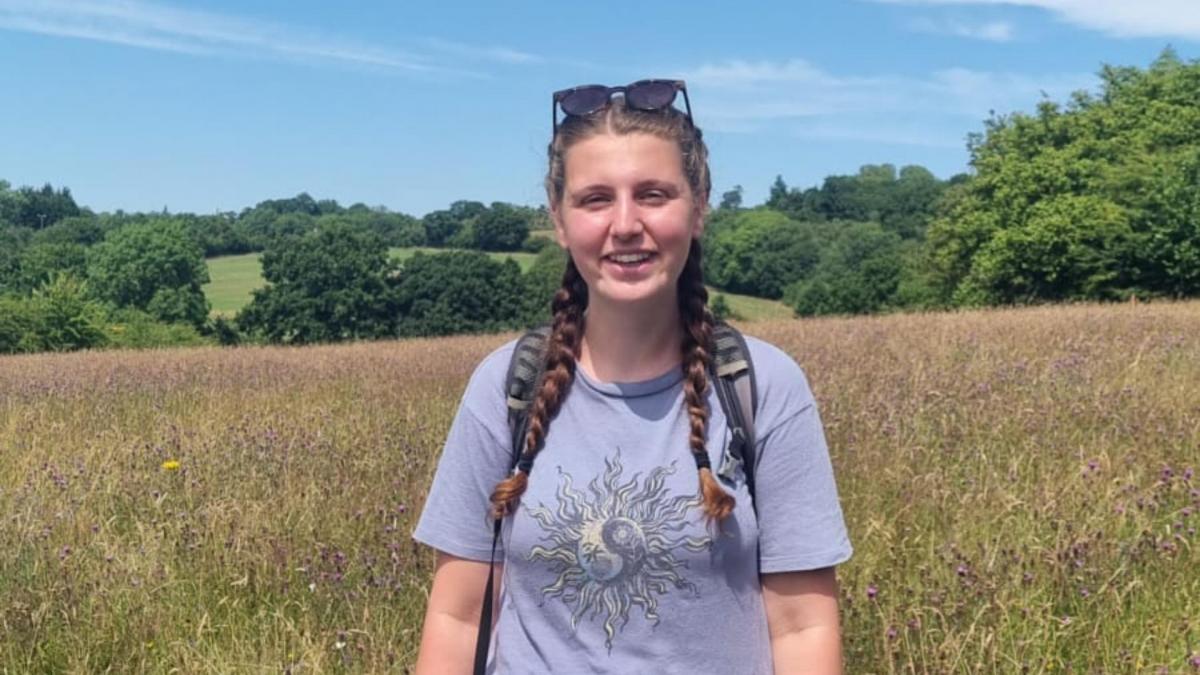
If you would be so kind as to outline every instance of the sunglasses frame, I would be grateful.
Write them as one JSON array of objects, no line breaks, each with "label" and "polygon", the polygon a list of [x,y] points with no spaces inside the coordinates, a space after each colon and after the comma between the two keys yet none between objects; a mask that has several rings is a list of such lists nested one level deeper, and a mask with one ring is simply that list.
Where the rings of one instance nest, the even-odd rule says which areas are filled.
[{"label": "sunglasses frame", "polygon": [[[686,108],[685,112],[689,123],[694,127],[694,123],[685,81],[681,80],[655,79],[644,79],[622,86],[610,86],[595,84],[580,85],[554,92],[552,96],[552,126],[554,134],[557,134],[558,116],[558,111],[563,100],[568,96],[578,91],[586,89],[602,89],[607,93],[602,106],[582,114],[591,114],[606,109],[611,103],[613,95],[619,93],[623,94],[628,105],[628,91],[641,86],[656,84],[665,84],[673,87],[674,91],[670,101],[663,107],[646,108],[634,107],[639,110],[654,111],[672,107],[678,93],[682,92]],[[572,116],[563,109],[564,116]]]}]

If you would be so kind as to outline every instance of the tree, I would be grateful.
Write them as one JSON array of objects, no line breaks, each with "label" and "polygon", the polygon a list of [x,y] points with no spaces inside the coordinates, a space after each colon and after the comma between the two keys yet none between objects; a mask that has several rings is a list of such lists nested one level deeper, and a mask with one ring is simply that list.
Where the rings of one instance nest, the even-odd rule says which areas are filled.
[{"label": "tree", "polygon": [[899,284],[903,256],[901,252],[902,240],[895,233],[886,231],[877,222],[845,223],[837,232],[836,238],[823,247],[820,260],[811,275],[794,283],[787,288],[784,301],[800,315],[833,314],[856,314],[876,312],[891,306]]},{"label": "tree", "polygon": [[741,208],[743,203],[743,189],[741,185],[735,185],[734,188],[722,194],[721,200],[718,208],[724,210],[737,210]]},{"label": "tree", "polygon": [[250,303],[236,316],[236,325],[244,332],[273,343],[303,344],[386,337],[395,334],[396,304],[389,277],[394,270],[383,241],[377,234],[341,221],[324,221],[317,229],[300,236],[279,240],[262,255],[263,275],[269,285],[254,292]]},{"label": "tree", "polygon": [[1184,63],[1168,49],[1147,69],[1104,66],[1100,93],[1077,92],[1064,104],[1043,100],[1033,114],[1016,113],[987,120],[984,133],[973,135],[969,147],[974,176],[946,193],[944,206],[928,231],[933,286],[946,302],[1028,302],[1065,299],[1114,299],[1131,294],[1181,296],[1200,292],[1200,229],[1195,224],[1200,213],[1200,105],[1200,61]]},{"label": "tree", "polygon": [[81,215],[80,210],[72,197],[69,189],[64,187],[57,191],[48,183],[41,188],[23,187],[19,189],[15,207],[15,213],[11,217],[13,224],[36,230],[50,226],[64,218]]},{"label": "tree", "polygon": [[786,286],[803,277],[819,259],[815,227],[794,222],[781,213],[766,209],[755,209],[737,213],[732,224],[725,224],[716,235],[707,240],[704,260],[705,278],[714,285],[724,290],[770,298],[780,298]]},{"label": "tree", "polygon": [[474,216],[472,220],[475,248],[487,251],[515,251],[520,249],[529,232],[529,223],[525,216],[510,205],[500,202],[494,202],[489,209]]},{"label": "tree", "polygon": [[408,260],[399,276],[397,301],[400,315],[399,334],[406,336],[429,336],[507,330],[525,327],[526,288],[518,265],[511,258],[500,263],[477,251],[452,251],[430,255],[419,253]]},{"label": "tree", "polygon": [[96,296],[119,307],[126,306],[142,309],[167,322],[185,322],[199,327],[206,319],[210,308],[201,287],[209,281],[208,271],[199,245],[180,221],[172,219],[156,219],[141,223],[130,224],[109,233],[104,241],[89,249],[87,263],[88,277]]}]

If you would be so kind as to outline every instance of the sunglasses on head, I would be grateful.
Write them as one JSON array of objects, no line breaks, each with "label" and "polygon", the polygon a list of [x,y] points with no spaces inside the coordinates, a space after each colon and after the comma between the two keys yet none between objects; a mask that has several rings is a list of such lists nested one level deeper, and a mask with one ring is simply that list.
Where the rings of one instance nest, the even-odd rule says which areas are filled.
[{"label": "sunglasses on head", "polygon": [[584,116],[603,110],[610,105],[613,95],[619,93],[623,94],[627,107],[645,111],[657,111],[669,108],[675,100],[677,92],[683,92],[688,122],[694,125],[685,82],[680,80],[646,79],[625,86],[583,85],[555,92],[552,99],[553,130],[557,132],[558,117],[557,111],[560,106],[566,116]]}]

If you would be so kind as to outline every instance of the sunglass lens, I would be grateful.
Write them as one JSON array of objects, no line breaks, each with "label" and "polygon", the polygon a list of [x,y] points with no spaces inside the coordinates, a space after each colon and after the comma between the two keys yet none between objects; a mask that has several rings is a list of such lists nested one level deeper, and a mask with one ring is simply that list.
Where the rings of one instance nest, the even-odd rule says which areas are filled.
[{"label": "sunglass lens", "polygon": [[644,110],[659,110],[670,106],[676,95],[676,88],[672,83],[664,82],[648,82],[628,88],[626,96],[628,104],[632,107]]},{"label": "sunglass lens", "polygon": [[601,109],[607,104],[609,96],[609,88],[601,86],[579,88],[564,96],[560,102],[562,109],[566,114],[578,116],[586,115]]}]

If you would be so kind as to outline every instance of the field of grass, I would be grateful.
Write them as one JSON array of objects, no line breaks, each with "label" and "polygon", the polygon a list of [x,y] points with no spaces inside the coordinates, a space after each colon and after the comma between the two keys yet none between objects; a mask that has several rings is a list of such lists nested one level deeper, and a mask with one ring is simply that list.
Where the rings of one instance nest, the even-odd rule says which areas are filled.
[{"label": "field of grass", "polygon": [[[251,300],[251,291],[264,285],[258,253],[211,258],[207,260],[211,282],[203,287],[213,315],[232,316]],[[791,310],[780,302],[749,296],[725,293],[731,307],[737,315],[748,321],[791,318]],[[518,252],[514,253],[493,253],[488,255],[501,260],[510,257],[517,261],[523,271],[532,265],[536,255],[528,253]],[[444,250],[422,247],[390,249],[392,256],[398,259],[406,259],[419,251],[434,253]],[[716,289],[710,289],[711,294],[717,293]]]},{"label": "field of grass", "polygon": [[[301,348],[202,349],[0,356],[0,672],[403,672],[413,663],[433,556],[410,540],[446,432],[467,377],[478,359],[511,336],[498,335]],[[752,323],[745,330],[782,346],[805,367],[821,407],[855,555],[838,570],[848,673],[1184,673],[1200,668],[1200,476],[1200,303],[1190,302]]]}]

